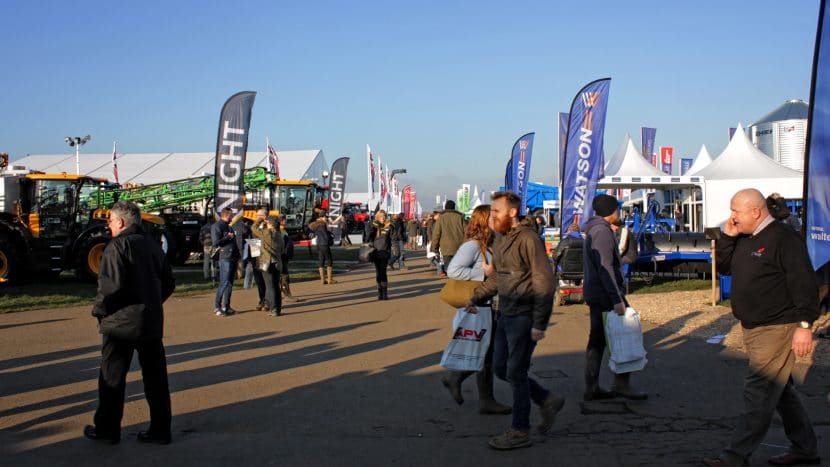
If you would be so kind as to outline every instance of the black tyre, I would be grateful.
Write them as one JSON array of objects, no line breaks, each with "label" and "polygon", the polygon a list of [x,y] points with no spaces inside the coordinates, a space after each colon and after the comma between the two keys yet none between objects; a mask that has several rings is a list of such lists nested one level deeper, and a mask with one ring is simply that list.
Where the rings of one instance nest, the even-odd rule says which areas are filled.
[{"label": "black tyre", "polygon": [[76,258],[75,269],[76,275],[79,279],[89,281],[97,281],[104,250],[110,238],[102,236],[97,236],[87,239],[78,250]]},{"label": "black tyre", "polygon": [[22,277],[22,271],[20,268],[20,263],[17,256],[16,251],[11,242],[7,238],[0,236],[0,283],[10,283],[19,282]]}]

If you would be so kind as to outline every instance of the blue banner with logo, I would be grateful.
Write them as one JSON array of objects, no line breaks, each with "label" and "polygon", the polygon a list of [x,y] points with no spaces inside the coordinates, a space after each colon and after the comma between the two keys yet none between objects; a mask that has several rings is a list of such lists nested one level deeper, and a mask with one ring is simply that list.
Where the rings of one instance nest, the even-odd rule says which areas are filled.
[{"label": "blue banner with logo", "polygon": [[680,161],[680,175],[682,176],[686,174],[691,167],[693,163],[693,158],[681,158]]},{"label": "blue banner with logo", "polygon": [[830,80],[830,31],[830,20],[826,6],[826,0],[822,0],[819,17],[819,23],[814,56],[813,73],[807,136],[807,148],[805,156],[805,177],[804,188],[805,209],[804,230],[808,252],[814,268],[817,270],[830,261]]},{"label": "blue banner with logo", "polygon": [[519,215],[523,217],[526,213],[527,192],[533,144],[535,133],[531,132],[520,137],[514,144],[511,153],[511,162],[509,170],[509,183],[506,188],[518,195],[521,199],[521,203]]},{"label": "blue banner with logo", "polygon": [[603,172],[604,158],[603,143],[605,120],[610,88],[610,78],[604,78],[590,83],[581,89],[574,98],[569,114],[568,135],[566,142],[564,167],[562,180],[561,215],[561,227],[563,232],[571,223],[584,224],[593,213],[591,204],[596,192],[596,186]]},{"label": "blue banner with logo", "polygon": [[641,127],[641,142],[642,146],[641,148],[643,157],[648,161],[652,161],[652,157],[654,153],[654,148],[656,137],[656,128]]},{"label": "blue banner with logo", "polygon": [[559,112],[558,115],[559,143],[558,150],[559,148],[559,157],[558,162],[559,176],[560,184],[563,177],[565,152],[567,137],[569,114],[564,112]]}]

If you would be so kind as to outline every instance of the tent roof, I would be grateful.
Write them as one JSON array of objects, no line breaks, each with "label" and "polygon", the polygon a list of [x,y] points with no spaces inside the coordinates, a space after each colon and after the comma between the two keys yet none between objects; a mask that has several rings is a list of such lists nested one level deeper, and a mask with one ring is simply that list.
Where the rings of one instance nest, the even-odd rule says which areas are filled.
[{"label": "tent roof", "polygon": [[739,123],[737,129],[732,139],[718,158],[694,175],[704,177],[708,180],[756,179],[803,178],[802,173],[786,167],[776,162],[752,145],[742,126]]},{"label": "tent roof", "polygon": [[786,102],[753,124],[752,126],[761,124],[794,119],[808,119],[809,107],[807,103],[799,99],[791,99]]},{"label": "tent roof", "polygon": [[622,143],[605,167],[605,173],[606,177],[617,176],[631,176],[640,177],[665,175],[649,164],[637,149],[631,139],[629,134],[626,134]]},{"label": "tent roof", "polygon": [[[214,171],[214,152],[197,152],[195,153],[135,153],[119,154],[117,158],[119,181],[146,184],[158,183],[204,175],[211,175]],[[280,175],[283,180],[302,180],[314,175],[309,172],[315,164],[327,168],[325,159],[321,150],[278,151]],[[21,165],[34,170],[50,173],[75,173],[75,154],[60,154],[58,155],[28,155],[11,163],[14,165]],[[80,154],[80,172],[87,175],[109,179],[113,178],[111,164],[112,154]],[[268,167],[267,153],[248,151],[246,161],[246,168],[259,166]]]},{"label": "tent roof", "polygon": [[705,144],[703,144],[692,165],[687,172],[687,175],[696,175],[700,171],[709,165],[713,160]]}]

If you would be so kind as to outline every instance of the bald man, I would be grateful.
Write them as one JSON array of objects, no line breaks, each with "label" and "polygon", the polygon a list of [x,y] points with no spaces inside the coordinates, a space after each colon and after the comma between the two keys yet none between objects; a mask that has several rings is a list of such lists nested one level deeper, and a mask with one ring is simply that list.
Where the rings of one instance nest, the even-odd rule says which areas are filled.
[{"label": "bald man", "polygon": [[744,189],[733,195],[730,206],[731,214],[723,228],[723,234],[717,245],[717,260],[719,272],[732,275],[732,311],[743,327],[744,346],[749,358],[749,368],[743,391],[744,409],[738,421],[730,444],[717,459],[703,459],[707,466],[734,466],[746,465],[751,454],[763,440],[776,410],[780,415],[791,445],[787,451],[768,460],[773,465],[818,464],[817,440],[810,421],[792,382],[791,374],[796,356],[803,357],[811,352],[813,343],[812,326],[819,314],[816,279],[803,241],[793,229],[774,220],[767,208],[765,198],[757,189]]}]

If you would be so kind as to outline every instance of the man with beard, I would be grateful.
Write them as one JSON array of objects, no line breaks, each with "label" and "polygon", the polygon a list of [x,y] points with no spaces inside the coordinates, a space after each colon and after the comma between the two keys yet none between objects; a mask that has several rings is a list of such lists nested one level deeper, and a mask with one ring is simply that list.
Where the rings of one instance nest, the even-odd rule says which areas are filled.
[{"label": "man with beard", "polygon": [[498,294],[499,311],[493,344],[494,348],[493,364],[495,376],[509,382],[513,392],[512,426],[503,434],[490,439],[489,445],[499,451],[531,446],[532,442],[529,436],[531,400],[540,406],[542,422],[536,427],[541,434],[547,432],[553,425],[556,415],[564,405],[564,399],[545,389],[528,376],[531,358],[537,342],[544,338],[553,306],[554,284],[553,272],[544,247],[534,228],[521,225],[517,217],[521,200],[513,192],[499,192],[492,196],[491,215],[495,231],[501,235],[493,244],[493,263],[485,267],[486,281],[477,288],[466,308],[468,312],[476,312],[475,303]]}]

